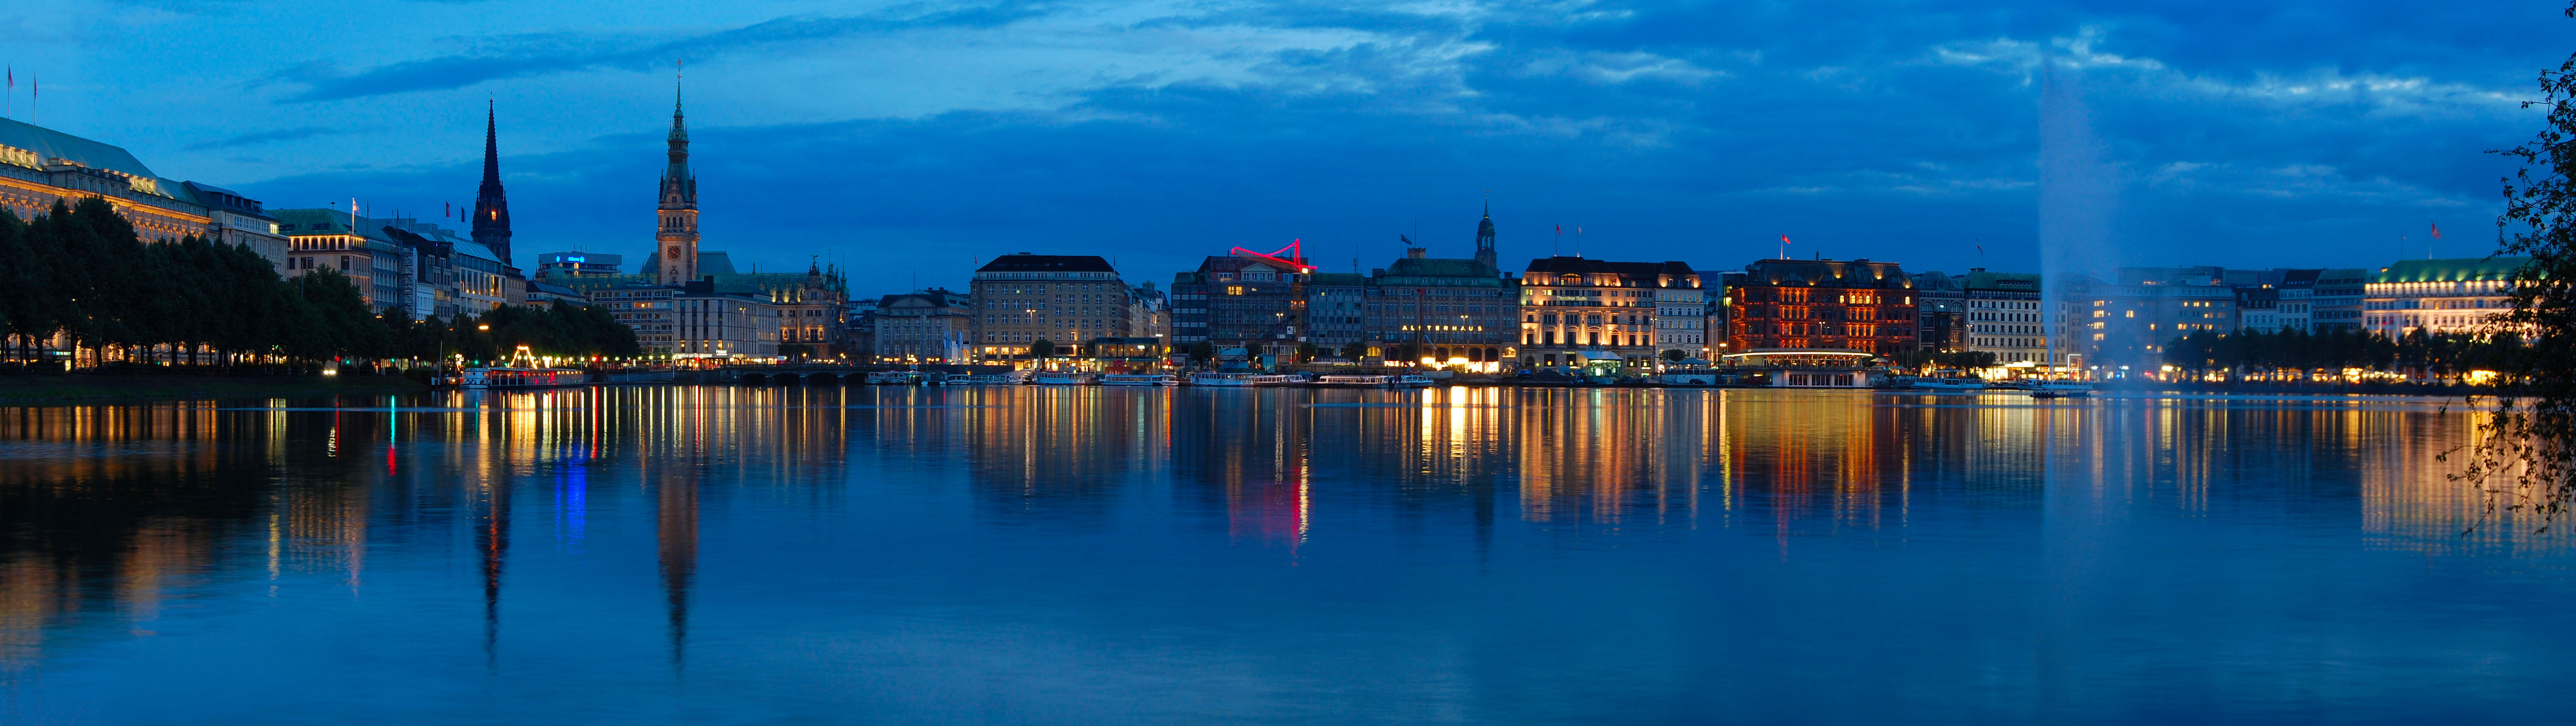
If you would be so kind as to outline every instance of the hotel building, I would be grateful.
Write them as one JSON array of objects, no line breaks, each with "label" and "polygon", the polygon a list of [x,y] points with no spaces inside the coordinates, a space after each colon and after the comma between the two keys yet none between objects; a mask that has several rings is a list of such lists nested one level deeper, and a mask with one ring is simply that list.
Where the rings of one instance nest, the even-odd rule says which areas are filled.
[{"label": "hotel building", "polygon": [[1641,263],[1600,261],[1577,257],[1558,256],[1533,260],[1521,275],[1517,313],[1520,319],[1519,363],[1527,367],[1582,367],[1611,362],[1640,367],[1652,366],[1659,351],[1658,332],[1679,329],[1680,320],[1669,325],[1658,320],[1661,316],[1687,317],[1695,324],[1705,326],[1705,306],[1661,307],[1658,291],[1701,288],[1701,277],[1684,262]]},{"label": "hotel building", "polygon": [[1728,344],[1729,355],[1810,351],[1886,355],[1915,350],[1922,344],[1916,327],[1920,324],[1913,280],[1897,264],[1859,259],[1849,261],[1772,259],[1748,264],[1743,281],[1725,293],[1736,301],[1737,313]]},{"label": "hotel building", "polygon": [[123,148],[10,119],[0,118],[0,206],[23,220],[48,213],[57,202],[68,206],[83,198],[99,198],[109,203],[134,226],[144,241],[172,241],[191,235],[252,249],[284,274],[288,244],[277,228],[278,220],[262,209],[260,202],[221,188],[194,182],[175,182],[158,176]]},{"label": "hotel building", "polygon": [[[1138,299],[1138,290],[1129,288],[1106,258],[1090,255],[1041,255],[1021,253],[998,257],[977,270],[970,284],[969,301],[975,327],[972,333],[973,356],[978,359],[1000,359],[1028,355],[1036,341],[1046,340],[1063,351],[1097,338],[1126,338],[1144,329],[1150,312]],[[879,337],[885,335],[880,307]]]},{"label": "hotel building", "polygon": [[2512,272],[2531,260],[2527,257],[2499,257],[2476,259],[2403,260],[2377,270],[2365,285],[2364,326],[2371,332],[2394,339],[2418,331],[2429,334],[2467,334],[2477,332],[2489,317],[2510,311],[2509,291]]}]

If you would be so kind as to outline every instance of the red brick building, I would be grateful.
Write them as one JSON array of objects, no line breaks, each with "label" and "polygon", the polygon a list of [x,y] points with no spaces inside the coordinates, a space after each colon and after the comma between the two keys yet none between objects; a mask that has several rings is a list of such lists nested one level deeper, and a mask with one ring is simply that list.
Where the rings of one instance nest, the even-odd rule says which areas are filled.
[{"label": "red brick building", "polygon": [[1861,260],[1772,260],[1751,263],[1740,280],[1731,280],[1727,295],[1731,322],[1726,353],[1796,350],[1854,351],[1882,355],[1918,350],[1917,307],[1912,279],[1897,264]]}]

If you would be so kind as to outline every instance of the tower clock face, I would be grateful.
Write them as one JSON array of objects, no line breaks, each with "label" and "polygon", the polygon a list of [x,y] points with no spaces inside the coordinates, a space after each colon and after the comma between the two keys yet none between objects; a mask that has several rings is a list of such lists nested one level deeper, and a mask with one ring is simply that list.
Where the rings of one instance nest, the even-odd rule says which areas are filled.
[{"label": "tower clock face", "polygon": [[671,247],[666,249],[666,259],[677,260],[680,256],[681,250],[677,247]]}]

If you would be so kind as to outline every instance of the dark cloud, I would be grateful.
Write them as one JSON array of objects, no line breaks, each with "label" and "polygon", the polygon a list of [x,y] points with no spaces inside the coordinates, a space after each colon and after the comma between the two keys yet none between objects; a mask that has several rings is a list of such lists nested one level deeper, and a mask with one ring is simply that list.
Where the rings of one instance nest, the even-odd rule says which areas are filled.
[{"label": "dark cloud", "polygon": [[[2244,265],[2380,265],[2399,249],[2396,238],[2438,221],[2463,239],[2491,218],[2502,161],[2481,151],[2520,143],[2538,123],[2492,93],[2517,91],[2562,56],[2563,17],[2483,7],[2415,19],[2384,5],[2238,4],[2150,8],[1834,3],[1627,3],[1572,15],[1553,5],[1494,5],[1477,21],[1379,6],[1244,5],[1147,24],[1166,28],[1279,27],[1352,30],[1361,41],[1259,54],[1248,79],[1163,85],[1150,76],[1087,92],[1060,110],[948,113],[927,118],[695,129],[708,247],[788,265],[822,252],[856,263],[865,290],[960,280],[975,259],[1024,250],[1117,256],[1133,280],[1161,280],[1231,246],[1274,247],[1299,237],[1328,269],[1379,267],[1400,254],[1399,233],[1463,255],[1483,192],[1492,189],[1507,259],[1575,251],[1550,229],[1583,225],[1589,256],[1679,260],[1725,269],[1774,253],[1781,233],[1799,239],[1798,253],[1897,260],[1912,269],[2036,268],[2037,92],[2031,73],[2043,55],[2081,63],[2094,123],[2119,177],[2115,239],[2138,262]],[[634,133],[604,137],[587,149],[507,159],[511,189],[526,245],[642,253],[652,236],[650,181],[660,168],[657,122],[640,118]],[[423,60],[416,78],[394,65],[315,86],[375,94],[468,76],[524,75],[674,56],[668,43],[649,52],[567,50]],[[422,201],[471,199],[472,167],[283,178],[257,187],[275,198],[304,198],[355,187]],[[693,40],[704,53],[883,29],[819,20],[776,21]],[[2477,254],[2478,244],[2460,241],[2444,253]],[[2511,25],[2481,39],[2477,24]]]},{"label": "dark cloud", "polygon": [[348,133],[342,130],[309,126],[244,134],[220,140],[202,142],[184,147],[190,150],[208,150],[306,139]]},{"label": "dark cloud", "polygon": [[739,28],[673,40],[650,42],[611,38],[568,39],[560,35],[538,38],[528,47],[468,55],[453,55],[395,63],[344,75],[318,73],[309,67],[291,69],[280,77],[306,84],[308,89],[283,100],[290,103],[337,100],[420,91],[453,89],[488,81],[605,67],[646,67],[681,59],[705,60],[769,46],[929,28],[993,27],[1048,13],[1049,5],[1037,2],[1010,2],[954,8],[932,8],[916,4],[853,17],[783,17]]}]

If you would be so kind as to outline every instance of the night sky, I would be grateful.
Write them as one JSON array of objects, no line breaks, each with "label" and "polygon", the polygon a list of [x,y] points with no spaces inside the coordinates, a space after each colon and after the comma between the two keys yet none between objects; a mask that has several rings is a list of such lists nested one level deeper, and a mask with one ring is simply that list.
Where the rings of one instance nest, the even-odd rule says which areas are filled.
[{"label": "night sky", "polygon": [[1793,237],[1792,255],[1897,260],[1909,270],[2036,269],[2040,65],[2052,59],[2071,71],[2117,179],[2111,243],[2125,262],[2238,266],[2380,266],[2400,255],[2480,256],[2492,250],[2503,158],[2481,152],[2520,144],[2538,130],[2535,76],[2576,51],[2576,26],[2554,2],[2109,2],[1144,2],[862,3],[90,2],[17,2],[0,11],[1,57],[16,74],[10,115],[29,120],[31,78],[44,84],[35,123],[127,147],[163,176],[236,188],[278,209],[360,201],[373,216],[473,202],[487,97],[496,102],[520,265],[556,249],[645,255],[654,232],[653,195],[672,98],[672,60],[684,59],[706,248],[772,269],[801,269],[814,254],[850,267],[858,295],[963,281],[978,260],[1018,251],[1112,256],[1130,281],[1159,281],[1233,245],[1269,250],[1298,237],[1326,271],[1385,266],[1408,234],[1442,256],[1467,256],[1480,204],[1490,194],[1507,269],[1556,249],[1609,259],[1687,261],[1704,269],[1737,269]]}]

